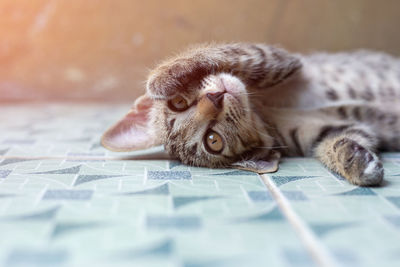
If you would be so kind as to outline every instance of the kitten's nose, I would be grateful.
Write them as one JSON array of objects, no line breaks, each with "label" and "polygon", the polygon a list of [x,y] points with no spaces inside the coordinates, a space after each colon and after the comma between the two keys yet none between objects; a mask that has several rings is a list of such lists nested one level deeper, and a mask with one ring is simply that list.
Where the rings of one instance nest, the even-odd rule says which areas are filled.
[{"label": "kitten's nose", "polygon": [[211,93],[207,93],[206,96],[214,105],[217,109],[221,109],[223,105],[224,93],[225,95],[226,91],[220,91],[222,92]]}]

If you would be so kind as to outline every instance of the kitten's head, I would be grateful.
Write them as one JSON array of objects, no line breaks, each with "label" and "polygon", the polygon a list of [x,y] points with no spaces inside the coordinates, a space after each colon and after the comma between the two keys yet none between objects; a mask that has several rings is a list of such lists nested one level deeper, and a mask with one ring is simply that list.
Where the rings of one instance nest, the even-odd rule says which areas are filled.
[{"label": "kitten's head", "polygon": [[124,118],[106,132],[102,139],[102,143],[105,147],[115,151],[127,151],[141,149],[162,144],[172,157],[176,157],[184,163],[195,166],[216,167],[234,167],[264,172],[276,170],[278,155],[264,148],[272,145],[273,141],[266,131],[263,123],[252,108],[245,85],[238,77],[228,73],[210,74],[201,80],[188,83],[184,90],[179,90],[176,94],[165,99],[154,99],[145,95],[136,100],[134,107]]}]

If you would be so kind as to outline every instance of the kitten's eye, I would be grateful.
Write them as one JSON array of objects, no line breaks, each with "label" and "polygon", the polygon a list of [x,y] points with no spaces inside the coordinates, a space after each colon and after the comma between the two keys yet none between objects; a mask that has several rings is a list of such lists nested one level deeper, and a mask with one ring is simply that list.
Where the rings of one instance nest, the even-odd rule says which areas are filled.
[{"label": "kitten's eye", "polygon": [[224,146],[224,144],[222,138],[219,134],[214,131],[211,130],[206,133],[204,143],[205,141],[205,146],[209,152],[213,153],[217,153],[221,152]]},{"label": "kitten's eye", "polygon": [[187,101],[181,96],[177,96],[172,99],[168,101],[168,105],[171,110],[176,111],[183,111],[187,109],[189,107]]}]

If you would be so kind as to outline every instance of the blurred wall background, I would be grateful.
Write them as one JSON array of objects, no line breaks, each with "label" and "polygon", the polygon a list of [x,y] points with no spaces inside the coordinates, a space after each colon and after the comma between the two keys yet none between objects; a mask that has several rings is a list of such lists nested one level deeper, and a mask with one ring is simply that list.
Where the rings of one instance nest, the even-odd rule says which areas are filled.
[{"label": "blurred wall background", "polygon": [[123,101],[132,100],[144,91],[144,83],[148,70],[160,60],[192,43],[212,41],[251,41],[278,44],[294,52],[309,52],[317,50],[333,51],[366,48],[382,50],[400,56],[400,15],[400,0],[377,1],[373,0],[212,0],[145,0],[0,0],[0,97],[3,101],[24,100],[92,100]]}]

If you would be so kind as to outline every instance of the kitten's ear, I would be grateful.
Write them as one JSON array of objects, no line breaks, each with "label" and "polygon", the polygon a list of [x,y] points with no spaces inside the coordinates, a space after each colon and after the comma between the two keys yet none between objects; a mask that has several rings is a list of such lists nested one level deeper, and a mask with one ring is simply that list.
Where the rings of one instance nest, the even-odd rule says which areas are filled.
[{"label": "kitten's ear", "polygon": [[276,151],[270,151],[269,154],[264,156],[260,157],[260,154],[257,154],[252,157],[248,159],[233,163],[232,166],[234,168],[250,171],[260,174],[275,172],[278,170],[279,165],[280,153]]},{"label": "kitten's ear", "polygon": [[137,150],[149,148],[161,144],[160,137],[149,128],[149,113],[153,105],[153,101],[147,95],[143,95],[135,101],[134,105],[128,113],[119,121],[104,133],[101,139],[101,144],[107,149],[120,152]]}]

